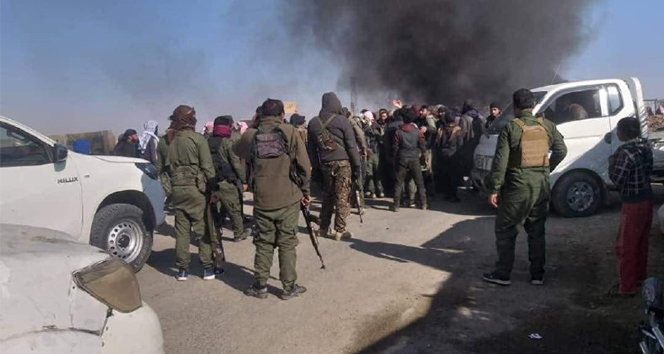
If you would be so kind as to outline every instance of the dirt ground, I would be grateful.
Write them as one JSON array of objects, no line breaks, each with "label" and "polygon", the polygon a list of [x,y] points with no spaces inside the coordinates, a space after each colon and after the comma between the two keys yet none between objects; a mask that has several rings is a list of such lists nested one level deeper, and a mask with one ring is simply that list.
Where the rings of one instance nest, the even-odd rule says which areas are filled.
[{"label": "dirt ground", "polygon": [[[546,284],[540,288],[529,284],[526,237],[520,234],[517,249],[517,257],[510,287],[500,287],[481,281],[481,274],[492,269],[495,258],[493,227],[494,212],[479,196],[462,194],[463,203],[455,204],[434,200],[429,211],[404,208],[397,214],[388,212],[388,199],[370,201],[364,225],[360,225],[357,215],[351,216],[350,226],[356,236],[349,241],[320,240],[328,270],[322,270],[306,235],[302,219],[298,262],[299,282],[310,290],[301,297],[287,301],[277,299],[281,286],[277,278],[270,280],[270,298],[263,300],[246,297],[240,292],[252,282],[253,246],[249,239],[241,243],[225,242],[228,257],[227,274],[214,281],[202,282],[195,249],[192,245],[192,275],[187,282],[177,283],[173,278],[173,226],[165,225],[155,237],[154,251],[145,268],[138,274],[144,298],[159,314],[164,332],[166,353],[414,353],[630,353],[636,348],[634,334],[642,314],[639,298],[619,300],[604,296],[605,291],[617,281],[613,248],[620,212],[620,204],[614,202],[592,218],[566,219],[552,215],[547,225],[548,242]],[[649,274],[664,278],[664,240],[655,224],[651,237]],[[278,266],[276,261],[271,275],[278,277]],[[536,333],[542,337],[539,341],[528,336]],[[658,197],[655,205],[662,205],[664,198]]]}]

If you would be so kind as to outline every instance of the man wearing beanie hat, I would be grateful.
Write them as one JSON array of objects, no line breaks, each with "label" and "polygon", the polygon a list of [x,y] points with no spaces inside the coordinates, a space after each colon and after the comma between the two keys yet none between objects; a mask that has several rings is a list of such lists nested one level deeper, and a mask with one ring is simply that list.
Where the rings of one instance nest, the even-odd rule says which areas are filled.
[{"label": "man wearing beanie hat", "polygon": [[177,280],[182,281],[187,280],[190,261],[189,245],[192,232],[198,243],[200,261],[204,269],[203,279],[210,280],[215,278],[210,234],[206,236],[206,225],[205,221],[206,201],[205,195],[207,183],[215,178],[215,172],[207,142],[203,136],[194,131],[196,123],[195,111],[192,107],[181,105],[175,109],[171,118],[172,122],[171,126],[175,132],[174,138],[170,143],[168,155],[165,166],[169,174],[172,187],[172,194],[171,198],[175,211],[175,234],[176,238],[175,263],[178,269]]},{"label": "man wearing beanie hat", "polygon": [[[248,238],[249,230],[244,229],[241,207],[242,203],[238,189],[246,191],[247,187],[246,176],[244,165],[240,159],[232,149],[234,142],[231,137],[232,131],[233,120],[231,116],[220,116],[215,119],[211,133],[212,135],[208,140],[209,147],[216,173],[216,183],[213,200],[213,213],[220,216],[219,219],[222,221],[227,213],[233,224],[234,241],[238,242]],[[217,226],[221,229],[221,224]]]},{"label": "man wearing beanie hat", "polygon": [[290,124],[294,126],[297,130],[300,135],[301,138],[305,143],[306,144],[308,140],[306,124],[306,120],[305,116],[302,116],[296,113],[294,113],[290,118]]},{"label": "man wearing beanie hat", "polygon": [[239,156],[247,161],[252,171],[252,185],[254,196],[254,219],[259,231],[253,240],[256,250],[254,264],[254,284],[245,290],[245,295],[263,299],[267,297],[267,284],[270,274],[275,248],[279,247],[279,275],[284,289],[280,295],[280,299],[287,300],[306,292],[306,288],[297,284],[296,261],[297,231],[301,204],[308,206],[311,202],[309,184],[310,186],[311,167],[307,153],[306,146],[293,126],[284,122],[284,104],[278,100],[268,99],[263,103],[257,121],[257,127],[248,129],[234,146],[234,150]]}]

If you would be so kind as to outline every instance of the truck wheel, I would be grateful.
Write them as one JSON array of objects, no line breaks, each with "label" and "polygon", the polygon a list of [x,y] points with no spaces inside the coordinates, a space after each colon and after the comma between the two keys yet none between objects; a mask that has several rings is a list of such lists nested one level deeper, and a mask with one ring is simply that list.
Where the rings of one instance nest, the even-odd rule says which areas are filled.
[{"label": "truck wheel", "polygon": [[602,190],[600,185],[594,177],[587,173],[579,171],[570,173],[562,177],[556,184],[554,188],[552,202],[555,210],[564,217],[583,217],[592,215],[596,213],[600,206],[602,201]]},{"label": "truck wheel", "polygon": [[104,207],[98,211],[94,218],[91,234],[90,244],[105,250],[117,257],[122,259],[131,265],[136,273],[143,267],[151,252],[153,240],[151,233],[147,231],[143,221],[143,211],[139,208],[130,204],[113,204]]}]

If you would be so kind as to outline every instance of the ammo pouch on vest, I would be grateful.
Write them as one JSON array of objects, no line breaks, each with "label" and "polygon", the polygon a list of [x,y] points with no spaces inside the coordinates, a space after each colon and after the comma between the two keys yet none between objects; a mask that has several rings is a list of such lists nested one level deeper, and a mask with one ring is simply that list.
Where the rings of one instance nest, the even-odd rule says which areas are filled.
[{"label": "ammo pouch on vest", "polygon": [[515,168],[520,168],[543,167],[549,166],[549,160],[548,156],[549,152],[549,140],[547,132],[543,125],[543,120],[541,117],[537,117],[537,124],[529,126],[525,124],[521,119],[515,117],[514,122],[521,128],[522,132],[519,151],[521,155],[514,159],[509,159],[519,165],[509,166]]},{"label": "ammo pouch on vest", "polygon": [[254,157],[260,159],[267,159],[276,158],[286,154],[286,142],[283,133],[280,129],[276,128],[271,132],[267,133],[263,132],[259,129],[254,136]]},{"label": "ammo pouch on vest", "polygon": [[337,137],[330,133],[327,129],[328,124],[334,119],[335,115],[331,115],[324,123],[318,116],[319,121],[321,121],[321,133],[319,133],[317,137],[318,143],[319,148],[324,151],[332,151],[343,145],[339,142]]}]

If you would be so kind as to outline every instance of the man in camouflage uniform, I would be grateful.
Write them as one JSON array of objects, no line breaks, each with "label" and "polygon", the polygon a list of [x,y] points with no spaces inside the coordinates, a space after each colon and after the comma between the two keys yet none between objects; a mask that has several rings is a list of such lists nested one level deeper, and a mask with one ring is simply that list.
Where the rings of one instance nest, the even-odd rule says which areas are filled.
[{"label": "man in camouflage uniform", "polygon": [[211,137],[208,140],[210,151],[217,176],[216,180],[217,184],[212,199],[212,204],[219,216],[221,222],[227,213],[232,221],[233,227],[234,241],[238,242],[247,238],[249,234],[244,228],[241,209],[242,201],[238,192],[239,188],[243,191],[247,190],[246,175],[244,165],[240,159],[232,150],[234,143],[232,136],[232,128],[233,120],[231,116],[220,116],[215,119]]},{"label": "man in camouflage uniform", "polygon": [[208,280],[215,278],[211,241],[206,235],[206,223],[205,218],[207,181],[215,178],[215,172],[207,142],[201,134],[196,133],[194,129],[196,124],[195,111],[192,107],[181,105],[175,109],[171,118],[172,122],[172,128],[176,131],[175,136],[169,147],[168,157],[166,163],[172,187],[172,202],[175,210],[176,264],[178,270],[177,281],[183,281],[187,279],[190,260],[189,246],[192,230],[199,247],[199,257],[204,270],[203,279]]},{"label": "man in camouflage uniform", "polygon": [[[515,243],[518,233],[517,226],[522,223],[528,236],[531,283],[535,285],[542,285],[545,261],[545,225],[548,213],[550,194],[549,174],[565,158],[567,151],[563,137],[551,121],[532,115],[535,102],[533,93],[526,89],[520,89],[513,94],[514,111],[516,118],[502,129],[499,136],[491,173],[488,177],[489,203],[498,209],[495,223],[496,245],[498,256],[495,271],[483,274],[484,281],[502,285],[511,285],[510,277],[515,257]],[[539,130],[538,134],[546,135],[547,139],[528,140],[528,145],[524,145],[522,138],[527,127],[532,127]],[[531,163],[533,154],[539,163]],[[550,150],[550,157],[546,158]]]},{"label": "man in camouflage uniform", "polygon": [[257,128],[248,129],[234,147],[236,154],[249,162],[253,177],[254,209],[254,219],[260,232],[253,239],[256,250],[254,262],[255,278],[254,284],[245,290],[244,294],[262,299],[267,297],[267,286],[275,248],[279,248],[280,279],[284,288],[280,299],[287,300],[306,292],[306,288],[297,284],[296,261],[297,231],[301,204],[308,206],[310,202],[310,187],[311,167],[305,145],[296,129],[284,121],[284,107],[282,101],[269,99],[263,102]]},{"label": "man in camouflage uniform", "polygon": [[312,160],[320,163],[320,169],[323,176],[323,186],[324,192],[322,208],[320,215],[320,224],[321,236],[328,237],[332,215],[336,208],[334,227],[335,231],[334,238],[338,240],[352,237],[352,233],[347,228],[346,220],[350,213],[349,199],[353,180],[358,180],[360,176],[361,160],[354,132],[349,121],[343,114],[343,107],[335,94],[331,92],[323,94],[322,101],[322,107],[318,117],[313,118],[308,126],[310,151],[312,152]]}]

